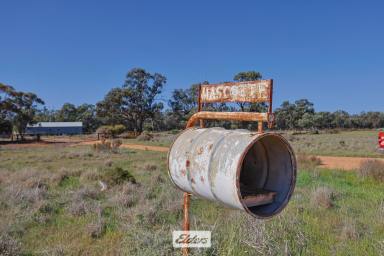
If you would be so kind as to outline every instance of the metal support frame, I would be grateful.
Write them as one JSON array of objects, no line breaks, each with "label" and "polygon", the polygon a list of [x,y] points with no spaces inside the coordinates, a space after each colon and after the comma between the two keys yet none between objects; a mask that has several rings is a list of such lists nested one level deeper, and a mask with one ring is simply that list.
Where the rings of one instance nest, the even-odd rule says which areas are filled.
[{"label": "metal support frame", "polygon": [[[268,125],[268,128],[272,128],[274,121],[274,116],[272,110],[272,102],[273,84],[273,80],[268,80],[269,84],[269,96],[267,101],[269,104],[267,113],[243,112],[218,112],[202,111],[203,105],[201,98],[201,94],[202,88],[199,84],[198,93],[198,112],[191,116],[186,125],[186,129],[193,127],[199,120],[199,125],[201,128],[205,128],[204,120],[217,120],[240,121],[254,121],[258,123],[258,132],[263,134],[263,124],[265,121]],[[191,194],[184,191],[183,200],[183,230],[187,233],[190,229],[190,215],[189,217],[190,200]],[[182,252],[183,256],[189,256],[189,247],[183,247]],[[247,103],[247,100],[242,101]],[[218,100],[219,103],[223,101]]]}]

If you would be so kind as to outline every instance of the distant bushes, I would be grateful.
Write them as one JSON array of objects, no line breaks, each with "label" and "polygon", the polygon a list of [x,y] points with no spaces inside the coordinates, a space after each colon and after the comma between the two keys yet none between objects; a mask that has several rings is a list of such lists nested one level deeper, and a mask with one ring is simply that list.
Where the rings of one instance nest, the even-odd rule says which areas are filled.
[{"label": "distant bushes", "polygon": [[114,137],[123,133],[126,129],[126,128],[124,125],[120,124],[116,125],[110,125],[100,126],[96,131],[96,133],[102,134],[107,137]]},{"label": "distant bushes", "polygon": [[306,99],[301,99],[294,102],[284,101],[279,108],[275,109],[275,120],[276,128],[283,130],[301,129],[308,130],[326,129],[332,132],[338,132],[331,129],[363,129],[382,128],[384,125],[384,112],[362,112],[359,114],[350,114],[346,111],[340,110],[333,112],[316,112],[313,103]]},{"label": "distant bushes", "polygon": [[377,181],[382,182],[384,182],[384,162],[379,160],[367,160],[363,161],[359,169],[358,170],[358,174],[362,177],[370,177]]},{"label": "distant bushes", "polygon": [[114,139],[110,141],[108,141],[104,139],[101,140],[103,141],[93,144],[92,146],[93,150],[94,150],[97,152],[105,152],[118,153],[118,150],[121,145],[122,145],[122,141],[119,139]]},{"label": "distant bushes", "polygon": [[127,131],[122,133],[117,137],[124,139],[131,139],[138,138],[136,137],[140,134],[139,132],[131,131]]}]

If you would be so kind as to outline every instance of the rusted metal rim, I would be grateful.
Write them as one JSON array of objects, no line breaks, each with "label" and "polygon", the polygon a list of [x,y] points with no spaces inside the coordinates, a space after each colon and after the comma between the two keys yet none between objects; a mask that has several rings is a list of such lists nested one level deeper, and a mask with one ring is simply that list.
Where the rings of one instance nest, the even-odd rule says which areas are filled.
[{"label": "rusted metal rim", "polygon": [[[278,214],[283,210],[288,203],[294,191],[295,186],[296,182],[297,170],[296,158],[294,152],[292,148],[288,142],[281,134],[275,133],[268,132],[268,133],[255,134],[253,141],[246,147],[241,156],[238,163],[236,173],[236,184],[237,196],[245,211],[252,216],[259,219],[269,219]],[[251,211],[245,204],[242,198],[240,187],[240,175],[244,161],[245,157],[249,151],[254,145],[257,142],[263,138],[270,136],[274,136],[280,140],[286,147],[290,155],[292,168],[293,171],[288,193],[283,201],[279,206],[273,213],[264,215],[262,214],[256,214]]]},{"label": "rusted metal rim", "polygon": [[183,131],[178,134],[172,143],[168,151],[167,155],[168,171],[168,175],[170,178],[175,187],[176,187],[182,191],[186,192],[184,190],[176,184],[173,179],[170,170],[170,162],[169,157],[170,159],[170,154],[174,144],[179,137],[183,134],[191,130],[195,130],[199,128],[196,127],[190,127],[183,130]]}]

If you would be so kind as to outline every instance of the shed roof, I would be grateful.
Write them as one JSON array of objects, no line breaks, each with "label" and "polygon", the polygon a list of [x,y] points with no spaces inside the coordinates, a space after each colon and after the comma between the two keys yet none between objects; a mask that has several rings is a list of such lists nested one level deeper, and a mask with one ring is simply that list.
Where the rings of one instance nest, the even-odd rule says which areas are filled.
[{"label": "shed roof", "polygon": [[28,124],[27,127],[81,127],[83,126],[82,122],[39,122],[35,124]]}]

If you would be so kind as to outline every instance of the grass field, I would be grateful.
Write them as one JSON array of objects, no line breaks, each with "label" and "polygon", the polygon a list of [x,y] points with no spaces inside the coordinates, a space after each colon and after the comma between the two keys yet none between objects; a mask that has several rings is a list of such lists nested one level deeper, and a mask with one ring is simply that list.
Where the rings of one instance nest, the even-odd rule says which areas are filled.
[{"label": "grass field", "polygon": [[[182,193],[173,186],[167,177],[166,162],[166,153],[120,149],[118,153],[95,152],[91,146],[78,146],[72,147],[60,145],[43,147],[0,148],[0,250],[11,252],[11,255],[179,255],[180,251],[172,248],[171,231],[180,229],[182,220]],[[277,217],[266,221],[256,220],[246,216],[243,212],[227,209],[213,203],[193,197],[191,205],[191,229],[212,230],[213,247],[207,250],[192,250],[192,255],[381,255],[384,251],[384,195],[383,184],[370,178],[361,178],[354,172],[342,172],[334,170],[320,170],[310,165],[301,165],[307,167],[299,171],[296,190],[287,208]],[[301,138],[294,141],[296,147],[311,140],[311,135],[293,135]],[[348,146],[357,133],[340,137]],[[336,146],[329,151],[335,155],[345,152]],[[306,153],[324,149],[320,147],[315,149],[304,148]],[[167,145],[167,141],[148,141],[160,145]],[[101,191],[100,181],[107,185],[107,189]],[[365,147],[369,142],[363,142],[360,147]],[[312,135],[321,138],[329,135]],[[363,134],[369,141],[371,135]]]},{"label": "grass field", "polygon": [[384,154],[377,151],[378,141],[378,131],[345,131],[337,133],[304,134],[293,135],[292,133],[287,133],[286,136],[292,144],[295,149],[298,153],[303,153],[315,155],[342,156],[376,157],[384,158]]},{"label": "grass field", "polygon": [[[362,130],[360,131],[342,131],[338,132],[332,131],[332,133],[323,131],[318,134],[306,133],[284,132],[282,133],[291,143],[297,153],[314,155],[337,156],[348,156],[371,157],[375,157],[384,158],[384,154],[377,151],[378,141],[378,131],[372,130]],[[136,143],[161,146],[170,146],[177,133],[173,132],[164,132],[160,133],[154,133],[152,138],[147,140],[131,139],[124,140],[125,143]]]}]

